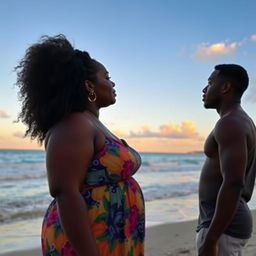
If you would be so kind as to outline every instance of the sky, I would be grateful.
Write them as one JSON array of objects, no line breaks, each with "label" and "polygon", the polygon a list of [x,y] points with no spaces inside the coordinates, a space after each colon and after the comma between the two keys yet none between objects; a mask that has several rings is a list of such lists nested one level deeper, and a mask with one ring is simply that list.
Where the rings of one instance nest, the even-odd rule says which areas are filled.
[{"label": "sky", "polygon": [[222,63],[234,63],[242,65],[248,72],[250,79],[249,87],[242,99],[242,106],[256,123],[256,21],[255,17],[256,1],[252,0],[158,0],[131,0],[127,1],[101,0],[94,1],[80,0],[43,0],[0,0],[0,141],[0,149],[43,149],[37,142],[25,137],[26,125],[16,121],[21,105],[17,95],[18,90],[15,85],[16,75],[14,68],[22,58],[27,48],[38,41],[42,35],[51,35],[64,34],[76,48],[88,51],[92,57],[104,64],[116,85],[117,103],[100,111],[100,120],[113,132],[141,152],[184,152],[201,151],[205,140],[219,117],[215,110],[204,109],[202,102],[202,91],[215,65]]}]

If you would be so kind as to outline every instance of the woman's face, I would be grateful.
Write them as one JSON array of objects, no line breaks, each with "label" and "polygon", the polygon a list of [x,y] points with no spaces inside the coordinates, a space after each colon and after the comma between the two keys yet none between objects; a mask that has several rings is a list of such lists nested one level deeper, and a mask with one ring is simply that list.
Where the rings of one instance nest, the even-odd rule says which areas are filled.
[{"label": "woman's face", "polygon": [[100,107],[105,107],[114,104],[116,101],[116,92],[114,89],[115,83],[110,80],[110,77],[108,72],[104,66],[101,63],[97,62],[96,63],[98,70],[96,74],[96,82],[94,82],[94,90],[96,94],[97,98],[96,102],[99,108]]}]

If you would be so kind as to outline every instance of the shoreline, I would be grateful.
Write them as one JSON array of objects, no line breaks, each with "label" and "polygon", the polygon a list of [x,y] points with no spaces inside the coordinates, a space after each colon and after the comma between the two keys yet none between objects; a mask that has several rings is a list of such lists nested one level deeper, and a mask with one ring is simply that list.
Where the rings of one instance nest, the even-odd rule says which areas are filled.
[{"label": "shoreline", "polygon": [[[145,250],[145,255],[148,256],[189,256],[196,255],[195,246],[195,229],[197,224],[197,220],[188,221],[162,224],[154,226],[149,227],[146,229]],[[252,210],[253,220],[254,225],[253,230],[252,236],[246,246],[244,252],[244,256],[255,256],[256,248],[256,210]],[[40,248],[35,249],[16,251],[7,253],[0,254],[0,256],[41,256]]]}]

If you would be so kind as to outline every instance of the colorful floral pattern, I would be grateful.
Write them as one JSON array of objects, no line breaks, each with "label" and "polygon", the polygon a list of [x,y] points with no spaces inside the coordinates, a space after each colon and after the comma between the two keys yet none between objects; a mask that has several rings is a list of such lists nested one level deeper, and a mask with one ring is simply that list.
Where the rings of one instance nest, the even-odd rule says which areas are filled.
[{"label": "colorful floral pattern", "polygon": [[[132,176],[138,169],[141,163],[140,155],[131,148],[112,138],[106,138],[104,147],[93,159],[88,170],[82,193],[81,192],[87,206],[91,230],[95,238],[100,256],[144,256],[145,221],[144,202],[142,193],[138,183],[134,180]],[[56,201],[54,199],[47,211],[43,222],[42,233],[42,246],[43,256],[74,256],[76,255],[63,231],[61,226],[57,209]]]}]

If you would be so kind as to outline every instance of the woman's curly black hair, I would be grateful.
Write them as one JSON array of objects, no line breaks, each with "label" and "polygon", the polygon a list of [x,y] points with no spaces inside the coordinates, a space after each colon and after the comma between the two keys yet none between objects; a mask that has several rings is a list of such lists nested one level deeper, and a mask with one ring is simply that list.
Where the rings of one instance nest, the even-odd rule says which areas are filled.
[{"label": "woman's curly black hair", "polygon": [[64,35],[58,35],[53,37],[45,36],[41,37],[38,43],[34,44],[28,48],[24,57],[15,69],[17,73],[17,84],[19,88],[19,98],[22,103],[22,107],[18,119],[27,125],[25,136],[29,135],[33,139],[37,138],[40,143],[43,142],[49,129],[72,112],[82,112],[86,110],[88,93],[84,84],[85,80],[96,81],[97,66],[96,61],[86,52],[74,49]]}]

